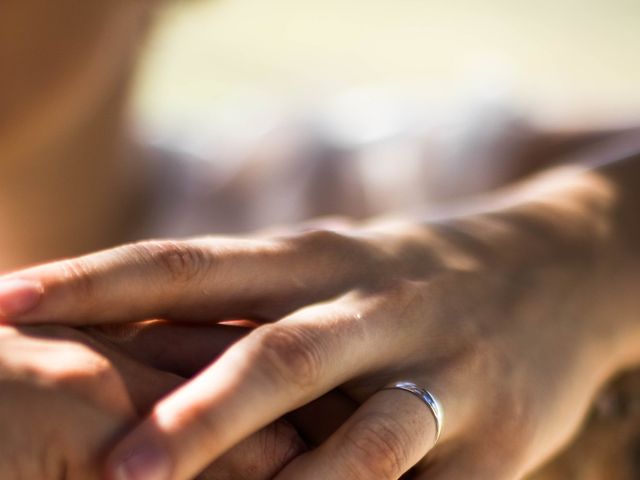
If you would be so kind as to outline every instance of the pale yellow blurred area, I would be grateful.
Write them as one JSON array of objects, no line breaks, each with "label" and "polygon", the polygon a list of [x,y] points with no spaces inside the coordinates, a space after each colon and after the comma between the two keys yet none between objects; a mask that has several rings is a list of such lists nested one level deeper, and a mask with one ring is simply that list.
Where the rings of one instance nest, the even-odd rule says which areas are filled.
[{"label": "pale yellow blurred area", "polygon": [[619,122],[639,118],[640,108],[640,0],[542,0],[534,1],[502,0],[472,1],[390,0],[180,0],[167,9],[150,44],[137,95],[140,116],[151,121],[196,117],[221,107],[267,97],[285,101],[328,96],[362,86],[391,88],[440,105],[459,103],[473,96],[495,96],[524,109],[554,119],[612,119]]}]

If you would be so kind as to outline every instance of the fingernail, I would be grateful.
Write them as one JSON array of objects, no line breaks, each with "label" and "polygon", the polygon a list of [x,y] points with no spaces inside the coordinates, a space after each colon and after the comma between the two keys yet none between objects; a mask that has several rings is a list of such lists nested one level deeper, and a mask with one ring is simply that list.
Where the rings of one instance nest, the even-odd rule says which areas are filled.
[{"label": "fingernail", "polygon": [[169,480],[171,473],[171,464],[167,455],[159,449],[151,446],[146,446],[132,451],[119,461],[114,462],[112,469],[113,474],[108,477],[117,480]]},{"label": "fingernail", "polygon": [[24,314],[35,308],[41,299],[43,292],[42,285],[38,282],[29,280],[17,279],[9,279],[5,280],[0,280],[0,319],[14,317]]}]

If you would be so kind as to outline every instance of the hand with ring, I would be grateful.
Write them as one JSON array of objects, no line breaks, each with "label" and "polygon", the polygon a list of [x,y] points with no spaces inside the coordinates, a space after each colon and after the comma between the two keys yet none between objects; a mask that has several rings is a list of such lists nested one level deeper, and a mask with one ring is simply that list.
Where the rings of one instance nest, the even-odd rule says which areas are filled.
[{"label": "hand with ring", "polygon": [[248,319],[260,325],[235,343],[191,381],[157,403],[146,419],[127,434],[107,458],[109,480],[188,480],[247,436],[336,388],[360,406],[319,446],[296,457],[274,477],[278,480],[392,480],[412,469],[418,480],[494,480],[519,478],[533,470],[566,443],[581,421],[599,387],[627,363],[640,335],[624,313],[603,308],[614,304],[611,286],[623,276],[624,263],[613,263],[606,225],[610,190],[596,173],[577,172],[541,179],[482,212],[437,221],[367,224],[343,233],[314,231],[282,237],[241,239],[212,237],[190,240],[145,242],[11,274],[0,288],[0,308],[8,322],[37,324],[60,320],[73,325],[124,322],[152,318],[208,322]]}]

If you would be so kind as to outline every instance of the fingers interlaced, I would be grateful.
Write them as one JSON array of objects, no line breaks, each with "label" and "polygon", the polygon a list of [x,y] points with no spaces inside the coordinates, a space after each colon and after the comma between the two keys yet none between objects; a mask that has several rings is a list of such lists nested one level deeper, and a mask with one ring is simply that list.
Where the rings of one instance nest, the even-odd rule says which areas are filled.
[{"label": "fingers interlaced", "polygon": [[190,378],[211,363],[231,345],[248,334],[252,329],[243,327],[226,325],[206,325],[160,321],[148,321],[135,324],[118,324],[101,326],[85,327],[84,330],[93,336],[116,346],[130,357],[156,369],[176,374],[186,378]]},{"label": "fingers interlaced", "polygon": [[[340,305],[330,304],[307,308],[275,324],[263,326],[235,344],[216,362],[190,383],[160,402],[147,420],[123,441],[110,458],[109,467],[115,472],[135,452],[148,447],[161,451],[170,458],[171,473],[164,477],[168,480],[185,480],[191,478],[207,464],[247,436],[287,413],[317,398],[348,380],[389,360],[390,353],[379,347],[379,340],[354,320],[352,312],[345,312]],[[367,353],[375,349],[378,355],[373,361]],[[382,333],[392,339],[393,331]]]},{"label": "fingers interlaced", "polygon": [[244,440],[218,459],[202,474],[197,477],[198,480],[224,480],[235,479],[270,480],[294,458],[304,452],[307,448],[294,427],[282,420],[278,420]]}]

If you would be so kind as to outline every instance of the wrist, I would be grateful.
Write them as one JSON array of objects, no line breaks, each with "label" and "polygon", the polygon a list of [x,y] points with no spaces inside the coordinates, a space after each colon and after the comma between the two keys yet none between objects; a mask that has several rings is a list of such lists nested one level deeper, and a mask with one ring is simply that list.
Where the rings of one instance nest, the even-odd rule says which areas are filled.
[{"label": "wrist", "polygon": [[443,222],[407,225],[399,238],[397,224],[392,231],[396,233],[385,238],[387,249],[393,252],[392,258],[401,258],[405,270],[418,274],[439,268],[472,269],[478,268],[522,280],[523,276],[535,278],[531,289],[553,288],[562,282],[575,293],[574,308],[581,312],[575,319],[575,341],[583,343],[584,356],[589,364],[599,369],[599,376],[607,377],[638,360],[640,329],[635,315],[640,309],[636,295],[631,295],[633,269],[628,268],[627,249],[620,248],[621,238],[618,232],[615,186],[597,172],[577,167],[555,170],[519,186],[484,199],[481,209],[474,206],[473,213],[454,216]]},{"label": "wrist", "polygon": [[625,368],[640,363],[640,324],[638,317],[640,298],[637,291],[640,280],[637,253],[637,237],[633,231],[636,222],[634,213],[629,212],[629,199],[622,200],[621,185],[599,169],[586,169],[579,166],[554,170],[533,180],[515,195],[514,204],[493,214],[511,223],[523,241],[522,247],[532,262],[540,262],[543,266],[548,260],[556,267],[573,273],[566,278],[581,286],[587,349],[604,375],[612,375]]}]

